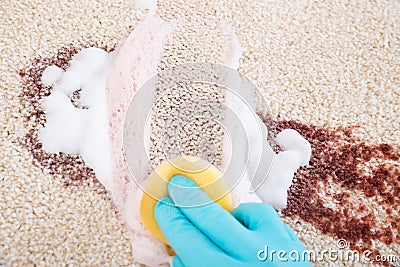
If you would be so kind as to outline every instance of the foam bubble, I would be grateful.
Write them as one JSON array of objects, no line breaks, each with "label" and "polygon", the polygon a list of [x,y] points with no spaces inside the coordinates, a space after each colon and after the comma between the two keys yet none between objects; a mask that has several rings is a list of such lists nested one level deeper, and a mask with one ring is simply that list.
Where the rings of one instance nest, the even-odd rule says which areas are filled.
[{"label": "foam bubble", "polygon": [[276,141],[285,149],[276,155],[272,164],[270,172],[267,178],[256,192],[259,197],[265,202],[269,203],[277,209],[281,209],[287,206],[287,192],[292,183],[293,178],[295,173],[300,166],[308,166],[311,155],[311,144],[296,131],[292,129],[285,129],[276,136]]},{"label": "foam bubble", "polygon": [[56,83],[61,77],[63,73],[62,69],[56,66],[50,66],[46,68],[42,75],[41,80],[44,85],[49,86],[50,86]]},{"label": "foam bubble", "polygon": [[307,166],[311,157],[311,144],[304,138],[295,130],[291,129],[285,129],[276,136],[276,141],[286,150],[290,151],[297,152],[301,158],[299,162],[300,167],[301,166]]},{"label": "foam bubble", "polygon": [[75,108],[68,97],[61,92],[55,91],[49,96],[45,98],[44,104],[47,114],[47,121],[46,126],[39,131],[39,138],[43,145],[44,150],[50,153],[64,152],[65,153],[75,154],[79,153],[80,142],[81,142],[83,120],[81,115],[81,111]]}]

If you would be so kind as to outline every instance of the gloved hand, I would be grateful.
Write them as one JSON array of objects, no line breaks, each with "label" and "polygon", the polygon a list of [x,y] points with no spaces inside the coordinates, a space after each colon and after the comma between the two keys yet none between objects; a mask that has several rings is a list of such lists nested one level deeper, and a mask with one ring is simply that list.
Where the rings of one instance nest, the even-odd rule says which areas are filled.
[{"label": "gloved hand", "polygon": [[194,182],[187,178],[179,175],[172,178],[168,186],[168,192],[171,198],[161,198],[155,208],[155,217],[161,229],[177,255],[173,260],[173,267],[180,267],[184,266],[191,267],[216,266],[221,267],[290,266],[311,266],[306,257],[304,261],[303,254],[305,247],[290,227],[283,223],[276,211],[270,205],[263,203],[247,203],[239,205],[231,214],[225,210],[218,204],[212,201]]}]

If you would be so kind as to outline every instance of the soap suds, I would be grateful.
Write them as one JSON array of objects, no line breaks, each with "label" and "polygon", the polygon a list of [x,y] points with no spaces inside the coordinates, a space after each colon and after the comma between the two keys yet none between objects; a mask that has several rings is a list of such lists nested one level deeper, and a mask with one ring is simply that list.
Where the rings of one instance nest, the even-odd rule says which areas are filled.
[{"label": "soap suds", "polygon": [[[56,177],[61,177],[66,185],[79,185],[85,180],[89,180],[94,183],[98,183],[93,170],[86,165],[81,156],[62,153],[48,153],[43,150],[43,146],[39,139],[38,134],[39,130],[45,126],[47,118],[42,104],[45,97],[51,95],[51,86],[44,86],[42,81],[44,70],[51,66],[54,70],[57,67],[65,71],[69,66],[69,61],[80,51],[85,48],[92,47],[98,47],[108,52],[114,51],[115,46],[110,47],[98,42],[89,41],[75,46],[72,45],[60,48],[57,53],[53,58],[37,58],[32,62],[32,66],[27,69],[23,69],[19,71],[23,84],[23,88],[20,94],[20,101],[23,107],[22,113],[24,117],[24,124],[28,131],[20,140],[21,144],[30,151],[36,163],[44,167],[45,170]],[[75,103],[76,94],[74,93],[71,97],[73,103]]]},{"label": "soap suds", "polygon": [[[125,157],[123,140],[125,115],[135,93],[151,77],[156,74],[159,58],[166,40],[172,29],[170,24],[156,17],[148,17],[136,27],[124,42],[117,54],[111,71],[107,81],[107,107],[110,121],[109,125],[110,129],[111,153],[113,164],[112,184],[107,189],[111,192],[112,198],[125,224],[131,239],[133,256],[137,262],[151,266],[170,265],[171,259],[169,248],[157,240],[143,226],[140,222],[139,208],[142,192],[130,174],[139,172],[139,176],[134,179],[145,179],[147,175],[147,159],[142,159],[134,165],[132,170],[128,170]],[[137,149],[132,146],[131,152],[137,153]],[[129,126],[132,130],[138,127],[134,124]],[[137,128],[138,132],[145,130]],[[140,142],[148,142],[147,139]]]},{"label": "soap suds", "polygon": [[46,68],[42,75],[41,80],[44,86],[51,86],[55,84],[59,79],[60,81],[62,74],[63,76],[63,71],[60,67],[53,65]]},{"label": "soap suds", "polygon": [[[46,125],[39,132],[39,140],[43,145],[43,149],[49,153],[58,153],[60,152],[75,155],[81,155],[84,161],[88,167],[93,169],[97,178],[104,185],[110,183],[112,172],[108,126],[105,89],[107,76],[109,67],[112,61],[112,56],[102,49],[91,47],[82,50],[73,57],[69,64],[68,68],[64,73],[58,66],[49,66],[44,72],[42,78],[42,82],[48,86],[52,85],[52,93],[48,96],[44,98],[43,105],[46,111]],[[74,106],[70,98],[74,92],[80,90],[79,104],[86,108],[82,109]]]},{"label": "soap suds", "polygon": [[302,166],[308,166],[311,155],[311,144],[295,130],[291,129],[282,129],[282,131],[277,134],[275,140],[283,149],[283,151],[279,151],[276,155],[272,164],[268,177],[256,192],[259,197],[265,202],[270,204],[277,209],[285,208],[287,204],[287,193],[291,185],[295,172]]}]

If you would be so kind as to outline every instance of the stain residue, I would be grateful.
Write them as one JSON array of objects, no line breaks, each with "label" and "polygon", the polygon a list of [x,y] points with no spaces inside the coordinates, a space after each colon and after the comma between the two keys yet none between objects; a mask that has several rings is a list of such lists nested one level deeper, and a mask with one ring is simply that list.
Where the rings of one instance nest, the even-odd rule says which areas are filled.
[{"label": "stain residue", "polygon": [[[69,62],[75,54],[77,54],[81,49],[89,47],[98,47],[103,49],[108,52],[114,51],[115,47],[108,47],[102,44],[94,42],[88,42],[78,46],[61,47],[55,57],[51,58],[36,58],[28,68],[19,71],[22,81],[22,90],[19,97],[22,106],[21,113],[23,114],[24,124],[28,132],[21,140],[21,144],[30,151],[37,164],[54,176],[62,176],[65,185],[79,185],[84,180],[90,179],[97,182],[93,170],[87,167],[80,156],[68,155],[63,153],[51,154],[44,151],[38,137],[38,130],[45,124],[46,119],[43,107],[41,105],[41,99],[51,94],[51,87],[44,86],[41,82],[41,77],[43,72],[48,66],[55,65],[65,70],[69,67]],[[75,106],[76,101],[79,96],[79,90],[70,98]]]},{"label": "stain residue", "polygon": [[[373,247],[372,240],[378,240],[388,245],[395,243],[399,240],[400,226],[398,221],[400,200],[400,170],[399,166],[400,146],[385,144],[367,144],[352,134],[354,127],[331,129],[304,124],[294,121],[282,121],[278,120],[271,123],[276,130],[271,131],[271,135],[286,128],[291,128],[296,130],[312,144],[312,156],[309,167],[300,169],[296,174],[288,196],[288,206],[283,210],[283,214],[290,217],[298,217],[307,222],[312,224],[322,232],[338,239],[346,239],[352,249],[362,251]],[[336,210],[327,206],[329,200],[320,197],[321,191],[327,196],[332,197],[337,202],[335,206]],[[380,253],[375,249],[373,256]],[[372,162],[377,163],[367,165]]]}]

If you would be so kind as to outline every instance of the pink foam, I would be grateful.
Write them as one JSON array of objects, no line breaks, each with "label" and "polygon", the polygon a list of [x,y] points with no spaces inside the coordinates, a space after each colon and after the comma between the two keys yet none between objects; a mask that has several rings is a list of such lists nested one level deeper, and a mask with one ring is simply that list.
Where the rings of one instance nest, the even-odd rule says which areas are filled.
[{"label": "pink foam", "polygon": [[[149,17],[137,26],[117,52],[116,58],[107,82],[108,113],[110,122],[110,131],[111,149],[113,164],[113,177],[111,183],[104,186],[111,192],[113,200],[123,219],[132,241],[133,257],[137,262],[150,266],[170,266],[172,258],[168,253],[167,246],[153,237],[150,232],[146,230],[140,221],[140,214],[139,210],[142,192],[136,183],[131,178],[124,156],[123,135],[125,114],[133,97],[138,89],[151,77],[155,75],[163,51],[163,47],[173,32],[175,21],[167,22],[155,17]],[[223,62],[218,62],[235,69],[239,66],[239,60],[241,53],[240,44],[234,32],[227,26],[220,24],[220,29],[223,35],[227,37],[229,48]],[[236,204],[250,199],[248,195],[242,194],[237,189],[232,192]],[[135,168],[141,168],[139,162]],[[134,173],[145,173],[141,170]],[[142,180],[147,177],[138,177]]]},{"label": "pink foam", "polygon": [[115,61],[107,81],[107,88],[108,112],[110,123],[110,129],[111,151],[113,163],[113,178],[111,184],[105,185],[111,193],[114,202],[120,213],[131,238],[133,251],[133,256],[136,261],[151,266],[169,266],[171,259],[167,252],[167,247],[162,243],[157,240],[146,230],[140,222],[139,207],[142,193],[135,182],[131,179],[125,160],[123,150],[123,127],[126,111],[137,89],[141,87],[145,81],[155,74],[160,60],[163,46],[171,29],[167,22],[155,17],[150,17],[139,24],[122,45],[116,56]]}]

